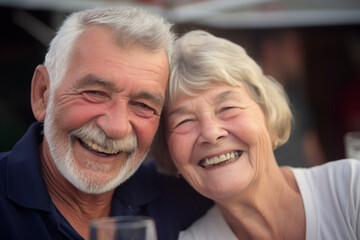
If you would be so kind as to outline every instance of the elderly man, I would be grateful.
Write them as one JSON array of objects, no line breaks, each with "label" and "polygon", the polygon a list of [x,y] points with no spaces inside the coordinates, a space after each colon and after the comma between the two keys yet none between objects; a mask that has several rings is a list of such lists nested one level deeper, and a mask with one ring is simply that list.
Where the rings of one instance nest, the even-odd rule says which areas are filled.
[{"label": "elderly man", "polygon": [[156,222],[159,239],[176,239],[178,232],[204,213],[211,203],[194,193],[182,180],[165,176],[157,173],[154,164],[148,163],[139,167],[146,156],[157,129],[164,100],[166,86],[169,75],[168,56],[174,36],[170,30],[171,25],[162,19],[138,9],[126,8],[105,8],[88,10],[75,13],[68,17],[51,43],[43,65],[37,66],[32,81],[31,103],[34,115],[39,122],[32,125],[24,136],[9,153],[0,153],[0,239],[89,239],[89,221],[102,217],[117,215],[147,215],[153,217]]}]

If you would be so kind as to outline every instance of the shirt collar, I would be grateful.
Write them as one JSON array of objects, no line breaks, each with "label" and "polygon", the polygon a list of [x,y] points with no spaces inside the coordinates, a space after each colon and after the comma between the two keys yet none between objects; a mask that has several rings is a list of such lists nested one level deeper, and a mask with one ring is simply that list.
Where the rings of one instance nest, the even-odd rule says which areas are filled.
[{"label": "shirt collar", "polygon": [[[157,172],[155,163],[152,159],[147,162],[142,164],[139,169],[135,172],[133,176],[123,183],[117,188],[115,192],[114,197],[119,201],[129,210],[130,210],[131,214],[135,214],[139,211],[141,206],[145,205],[159,197],[161,192],[159,188],[158,179],[159,174]],[[118,208],[113,205],[113,209],[112,215],[117,215],[116,210]],[[113,204],[115,203],[118,201],[113,201]]]}]

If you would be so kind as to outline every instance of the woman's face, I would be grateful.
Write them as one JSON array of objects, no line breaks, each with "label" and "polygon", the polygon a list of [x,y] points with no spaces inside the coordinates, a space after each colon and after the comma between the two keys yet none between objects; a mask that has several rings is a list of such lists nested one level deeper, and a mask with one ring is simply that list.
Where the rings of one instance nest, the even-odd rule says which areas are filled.
[{"label": "woman's face", "polygon": [[185,179],[200,193],[214,200],[225,198],[236,197],[257,180],[266,167],[267,159],[273,154],[270,137],[263,112],[259,106],[249,95],[243,87],[235,87],[227,85],[221,85],[202,91],[196,96],[180,96],[166,111],[166,138],[171,156],[176,166]]}]

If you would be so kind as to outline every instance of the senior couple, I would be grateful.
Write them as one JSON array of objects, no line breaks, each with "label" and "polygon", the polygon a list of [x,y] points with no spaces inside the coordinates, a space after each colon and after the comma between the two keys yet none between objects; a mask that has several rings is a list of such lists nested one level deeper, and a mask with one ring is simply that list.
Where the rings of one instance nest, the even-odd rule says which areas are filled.
[{"label": "senior couple", "polygon": [[[148,215],[156,221],[158,239],[360,239],[360,163],[355,160],[340,160],[309,169],[278,167],[272,150],[286,142],[289,136],[292,117],[284,90],[275,80],[264,75],[259,66],[249,57],[241,46],[201,31],[191,31],[173,42],[175,37],[168,22],[143,10],[131,8],[102,8],[77,12],[68,17],[51,42],[44,64],[36,68],[32,79],[31,104],[36,121],[10,152],[0,153],[0,239],[89,239],[89,222],[102,217],[124,215]],[[150,156],[156,155],[157,167],[152,159],[143,162],[151,148]],[[158,134],[151,147],[157,129]]]}]

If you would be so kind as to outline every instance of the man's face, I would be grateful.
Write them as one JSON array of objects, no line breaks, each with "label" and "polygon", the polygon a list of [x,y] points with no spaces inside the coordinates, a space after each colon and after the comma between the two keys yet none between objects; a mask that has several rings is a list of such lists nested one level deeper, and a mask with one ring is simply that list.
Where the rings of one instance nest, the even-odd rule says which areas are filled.
[{"label": "man's face", "polygon": [[101,193],[111,190],[131,176],[140,164],[147,153],[157,129],[164,98],[165,90],[169,73],[167,56],[165,52],[150,53],[138,46],[134,46],[127,49],[120,48],[115,45],[109,30],[98,27],[91,27],[78,39],[72,55],[68,70],[63,81],[50,98],[49,106],[47,107],[45,121],[45,140],[49,146],[51,155],[58,169],[66,179],[81,191],[89,193]]}]

